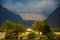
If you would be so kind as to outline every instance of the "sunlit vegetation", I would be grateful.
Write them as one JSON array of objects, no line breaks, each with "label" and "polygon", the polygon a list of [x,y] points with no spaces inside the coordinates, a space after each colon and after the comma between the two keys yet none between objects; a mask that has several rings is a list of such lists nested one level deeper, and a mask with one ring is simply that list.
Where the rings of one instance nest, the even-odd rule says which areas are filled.
[{"label": "sunlit vegetation", "polygon": [[56,32],[60,32],[60,28],[50,28],[52,31]]},{"label": "sunlit vegetation", "polygon": [[8,21],[4,22],[0,29],[0,32],[6,32],[6,35],[4,39],[2,40],[60,40],[60,36],[59,35],[55,35],[54,32],[55,28],[53,29],[54,28],[49,28],[49,25],[47,24],[45,24],[41,21],[37,21],[33,23],[35,24],[32,24],[31,28],[26,27],[28,28],[26,28],[22,25],[24,24],[19,23],[19,24],[6,20]]}]

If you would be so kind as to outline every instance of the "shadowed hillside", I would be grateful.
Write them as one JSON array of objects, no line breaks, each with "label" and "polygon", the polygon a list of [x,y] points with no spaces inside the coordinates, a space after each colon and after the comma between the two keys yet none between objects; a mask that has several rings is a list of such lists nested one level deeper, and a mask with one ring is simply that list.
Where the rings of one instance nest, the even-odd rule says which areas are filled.
[{"label": "shadowed hillside", "polygon": [[0,25],[2,25],[2,23],[3,23],[7,20],[9,20],[13,22],[20,23],[21,23],[25,26],[26,26],[30,27],[33,23],[35,21],[29,20],[23,20],[20,15],[18,15],[14,13],[3,7],[2,6],[1,4],[0,7]]},{"label": "shadowed hillside", "polygon": [[7,20],[13,21],[14,22],[18,22],[22,21],[22,19],[19,15],[15,14],[7,9],[1,6],[3,5],[0,5],[0,6],[0,24]]},{"label": "shadowed hillside", "polygon": [[48,23],[50,27],[60,27],[60,7],[59,7],[55,9],[48,17],[45,21],[45,23]]}]

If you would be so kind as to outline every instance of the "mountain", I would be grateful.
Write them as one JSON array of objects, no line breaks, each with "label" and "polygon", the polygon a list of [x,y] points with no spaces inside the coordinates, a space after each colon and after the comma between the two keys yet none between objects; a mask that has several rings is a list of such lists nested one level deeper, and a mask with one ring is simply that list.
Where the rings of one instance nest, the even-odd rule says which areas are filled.
[{"label": "mountain", "polygon": [[35,21],[33,20],[24,20],[20,23],[24,24],[22,25],[26,27],[31,27],[32,25]]},{"label": "mountain", "polygon": [[22,17],[20,16],[16,14],[15,14],[9,10],[5,8],[1,5],[0,6],[0,23],[1,25],[4,21],[9,20],[17,23],[22,21],[24,19],[20,18]]},{"label": "mountain", "polygon": [[16,23],[22,23],[24,26],[29,27],[35,22],[31,20],[23,20],[21,16],[16,14],[9,10],[5,8],[1,5],[0,6],[0,26],[7,20],[9,20]]},{"label": "mountain", "polygon": [[59,7],[55,9],[48,17],[45,21],[45,23],[46,23],[51,27],[59,27],[60,29],[60,7]]}]

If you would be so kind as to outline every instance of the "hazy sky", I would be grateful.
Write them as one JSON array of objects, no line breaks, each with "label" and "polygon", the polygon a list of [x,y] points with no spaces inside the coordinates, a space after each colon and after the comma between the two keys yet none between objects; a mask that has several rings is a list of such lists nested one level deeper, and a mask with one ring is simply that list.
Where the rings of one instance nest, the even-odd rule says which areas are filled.
[{"label": "hazy sky", "polygon": [[[56,9],[58,1],[56,0],[4,0],[2,1],[4,2],[0,1],[1,4],[2,2],[3,6],[12,11],[14,11],[18,13],[19,14],[18,12],[22,12],[35,13],[41,13],[46,16],[47,16],[53,11]],[[59,0],[59,2],[60,2],[60,1]]]},{"label": "hazy sky", "polygon": [[55,9],[57,5],[56,6],[56,1],[54,0],[4,0],[4,5],[3,3],[4,7],[5,7],[9,9],[10,10],[18,11],[21,12],[19,11],[24,12],[22,11],[27,12],[49,12],[50,10],[50,12],[54,10]]}]

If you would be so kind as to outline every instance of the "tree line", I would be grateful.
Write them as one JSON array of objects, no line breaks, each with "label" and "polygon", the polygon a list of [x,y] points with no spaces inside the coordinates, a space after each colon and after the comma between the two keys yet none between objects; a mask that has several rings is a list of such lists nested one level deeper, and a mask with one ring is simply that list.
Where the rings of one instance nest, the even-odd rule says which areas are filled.
[{"label": "tree line", "polygon": [[[4,22],[0,29],[0,31],[8,33],[6,34],[6,38],[10,38],[13,37],[14,39],[15,40],[16,40],[16,38],[19,40],[20,40],[20,33],[22,33],[26,32],[27,27],[26,29],[21,23],[19,24],[20,23],[15,23],[8,20],[5,22]],[[35,21],[33,25],[32,23],[31,29],[34,31],[37,31],[39,34],[37,36],[41,35],[40,34],[40,32],[42,32],[42,35],[48,39],[46,40],[54,40],[54,35],[52,31],[50,29],[48,24],[44,24],[43,21]],[[28,39],[30,40],[34,40],[35,36],[35,33],[31,32],[28,36]],[[13,36],[10,36],[11,35]]]}]

